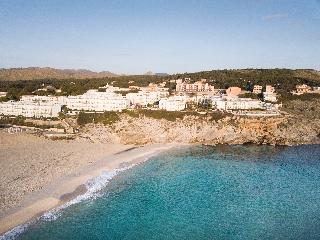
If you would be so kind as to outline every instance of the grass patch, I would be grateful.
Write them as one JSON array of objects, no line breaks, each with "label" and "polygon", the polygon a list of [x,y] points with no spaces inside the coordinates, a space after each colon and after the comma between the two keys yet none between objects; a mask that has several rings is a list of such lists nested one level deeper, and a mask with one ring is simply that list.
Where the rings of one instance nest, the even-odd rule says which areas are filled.
[{"label": "grass patch", "polygon": [[246,98],[259,99],[259,97],[262,97],[261,94],[247,93],[243,93],[245,94],[240,94],[239,97],[242,98]]},{"label": "grass patch", "polygon": [[119,121],[120,117],[119,117],[118,113],[109,111],[110,112],[98,113],[90,113],[80,112],[78,115],[77,119],[77,123],[81,126],[82,126],[89,123],[101,123],[105,125],[110,125],[118,121]]},{"label": "grass patch", "polygon": [[220,112],[214,112],[210,113],[207,115],[211,117],[210,120],[213,121],[217,121],[224,118],[228,116],[230,117],[234,116],[230,113]]},{"label": "grass patch", "polygon": [[22,116],[13,117],[5,116],[1,116],[0,119],[0,124],[3,125],[13,125],[22,126],[33,127],[42,129],[57,128],[63,128],[59,125],[37,125],[31,122],[26,122],[26,118]]},{"label": "grass patch", "polygon": [[184,112],[170,112],[163,110],[139,110],[139,114],[143,115],[150,118],[159,119],[165,119],[169,121],[176,121],[177,118],[182,119],[185,117],[183,116],[191,115],[195,115],[194,113],[192,114]]},{"label": "grass patch", "polygon": [[120,120],[120,116],[124,114],[133,118],[146,117],[161,120],[159,119],[163,119],[174,122],[178,119],[182,119],[186,116],[194,116],[203,119],[209,119],[213,121],[219,120],[229,115],[221,112],[214,112],[203,114],[198,114],[200,113],[190,111],[186,112],[175,111],[155,110],[139,109],[134,111],[128,110],[124,110],[120,113],[116,112],[92,113],[80,112],[77,118],[77,123],[81,126],[91,123],[101,123],[105,125],[111,125],[116,122]]},{"label": "grass patch", "polygon": [[279,102],[285,102],[283,103],[296,100],[307,101],[312,101],[316,99],[320,99],[320,94],[316,93],[307,93],[300,95],[292,95],[291,93],[285,92],[280,92]]},{"label": "grass patch", "polygon": [[201,118],[205,118],[210,117],[211,120],[218,120],[224,118],[227,114],[220,112],[215,112],[203,114],[199,114],[198,112],[192,111],[188,111],[184,112],[176,111],[155,110],[153,110],[139,109],[141,110],[129,111],[124,111],[124,114],[125,113],[132,117],[138,117],[143,116],[155,119],[164,119],[170,121],[175,121],[178,119],[182,119],[186,116],[193,116]]}]

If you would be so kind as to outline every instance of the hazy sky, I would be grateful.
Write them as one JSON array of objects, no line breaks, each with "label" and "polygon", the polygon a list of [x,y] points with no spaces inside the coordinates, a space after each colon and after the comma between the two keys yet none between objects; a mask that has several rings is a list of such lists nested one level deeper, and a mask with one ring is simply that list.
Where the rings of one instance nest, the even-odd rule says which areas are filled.
[{"label": "hazy sky", "polygon": [[231,68],[283,68],[311,68],[320,69],[320,0],[197,0],[193,1],[179,0],[129,0],[123,1],[103,0],[0,0],[0,67],[12,67],[47,66],[59,68],[84,68],[96,71],[108,70],[118,73],[143,73],[150,70],[156,72],[190,72],[204,70]]}]

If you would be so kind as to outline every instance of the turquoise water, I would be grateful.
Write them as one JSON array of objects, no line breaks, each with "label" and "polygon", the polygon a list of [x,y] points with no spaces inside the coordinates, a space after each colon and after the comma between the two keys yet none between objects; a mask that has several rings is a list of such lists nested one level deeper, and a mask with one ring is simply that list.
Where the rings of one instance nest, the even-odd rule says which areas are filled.
[{"label": "turquoise water", "polygon": [[57,216],[40,220],[30,226],[18,236],[18,239],[320,239],[320,145],[315,145],[291,147],[253,146],[228,146],[208,147],[202,146],[173,149],[154,157],[149,161],[121,173],[114,177],[100,193],[100,196],[77,203],[59,212]]}]

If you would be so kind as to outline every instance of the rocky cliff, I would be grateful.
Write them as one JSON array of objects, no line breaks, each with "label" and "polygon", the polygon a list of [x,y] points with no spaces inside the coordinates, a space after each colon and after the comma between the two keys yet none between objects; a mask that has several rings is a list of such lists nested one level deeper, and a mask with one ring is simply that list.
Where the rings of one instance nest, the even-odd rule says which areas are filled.
[{"label": "rocky cliff", "polygon": [[119,121],[110,126],[96,125],[88,125],[83,129],[78,137],[87,139],[94,142],[120,142],[126,144],[130,144],[141,145],[153,143],[198,143],[211,145],[220,144],[244,144],[248,143],[261,144],[284,145],[309,144],[320,143],[320,119],[315,119],[304,121],[291,115],[287,116],[270,118],[226,117],[216,121],[210,119],[200,118],[193,116],[187,116],[182,119],[178,119],[175,121],[162,120],[145,117],[131,117],[127,115],[123,115]]}]

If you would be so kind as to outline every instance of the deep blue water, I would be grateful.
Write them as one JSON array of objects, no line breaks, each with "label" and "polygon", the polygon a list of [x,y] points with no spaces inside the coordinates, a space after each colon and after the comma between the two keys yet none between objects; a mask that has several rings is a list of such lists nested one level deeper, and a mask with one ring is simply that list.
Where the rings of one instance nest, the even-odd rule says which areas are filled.
[{"label": "deep blue water", "polygon": [[173,149],[161,154],[142,164],[118,174],[102,191],[100,197],[84,201],[66,208],[55,221],[40,220],[30,226],[18,237],[21,239],[171,239],[320,239],[320,145],[308,145],[293,147],[252,146],[225,146],[209,147],[201,146]]}]

